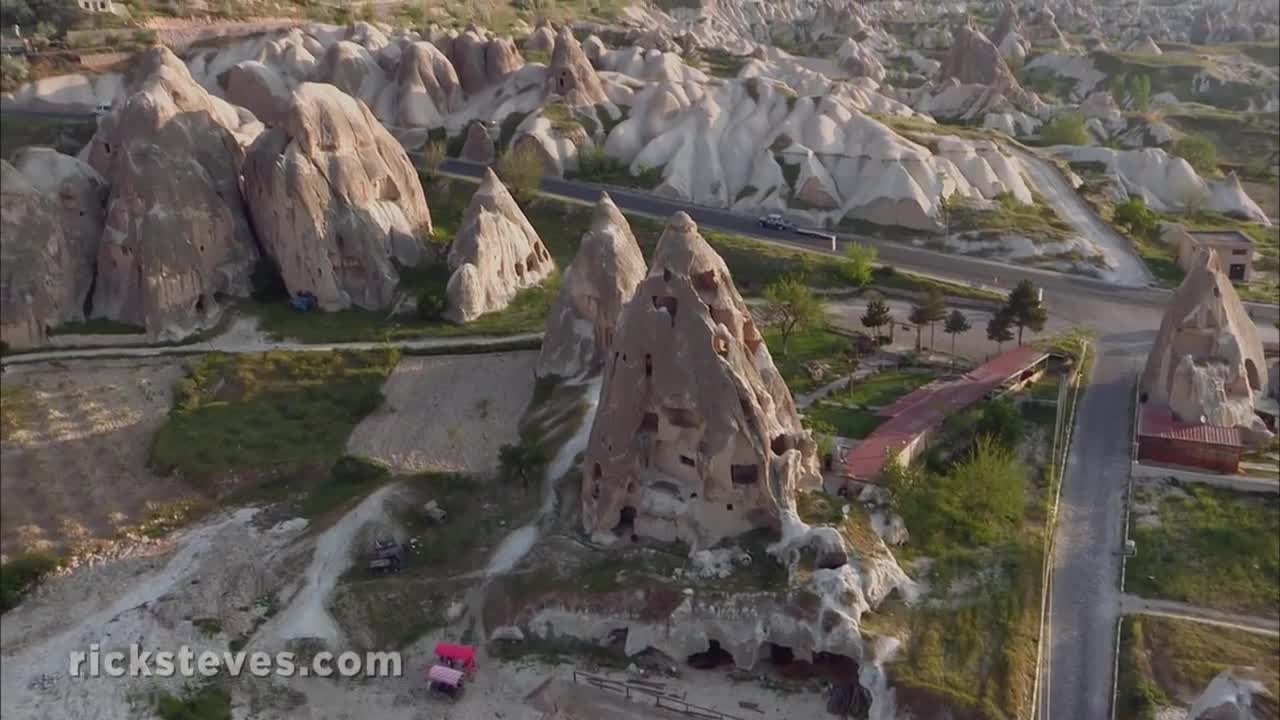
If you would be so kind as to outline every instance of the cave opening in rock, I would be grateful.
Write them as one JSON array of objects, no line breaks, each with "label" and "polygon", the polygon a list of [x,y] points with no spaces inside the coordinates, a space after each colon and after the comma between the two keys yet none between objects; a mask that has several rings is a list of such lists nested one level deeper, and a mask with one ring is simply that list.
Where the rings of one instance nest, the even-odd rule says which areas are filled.
[{"label": "cave opening in rock", "polygon": [[710,640],[708,650],[689,655],[687,661],[690,666],[699,669],[711,669],[733,665],[734,661],[732,655],[722,648],[718,640]]},{"label": "cave opening in rock", "polygon": [[793,650],[789,647],[770,642],[766,644],[769,654],[770,662],[776,665],[788,665],[794,662],[794,655]]},{"label": "cave opening in rock", "polygon": [[638,541],[638,537],[634,530],[634,526],[636,515],[636,509],[632,506],[625,506],[620,510],[618,523],[613,530],[614,534],[619,537],[629,537],[633,543]]}]

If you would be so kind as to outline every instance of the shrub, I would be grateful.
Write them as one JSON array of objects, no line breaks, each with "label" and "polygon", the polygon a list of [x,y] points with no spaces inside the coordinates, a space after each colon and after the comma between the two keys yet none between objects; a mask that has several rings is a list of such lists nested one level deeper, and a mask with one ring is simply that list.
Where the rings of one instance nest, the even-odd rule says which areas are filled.
[{"label": "shrub", "polygon": [[529,202],[537,196],[543,171],[542,160],[537,151],[531,144],[519,144],[500,156],[497,165],[497,173],[515,199],[523,204]]},{"label": "shrub", "polygon": [[427,321],[439,320],[447,308],[447,298],[443,290],[438,288],[432,288],[423,291],[417,298],[417,314],[420,319]]},{"label": "shrub", "polygon": [[177,697],[167,692],[161,692],[156,697],[156,714],[163,720],[231,720],[231,698],[228,690],[212,685],[207,685],[199,688],[186,687],[182,697]]},{"label": "shrub", "polygon": [[1184,159],[1200,173],[1214,173],[1217,168],[1216,147],[1213,142],[1204,137],[1191,135],[1181,138],[1174,143],[1172,149],[1173,154]]},{"label": "shrub", "polygon": [[975,428],[977,434],[987,436],[1007,449],[1015,449],[1023,436],[1024,425],[1023,417],[1012,400],[1005,398],[986,401],[979,406],[979,418]]},{"label": "shrub", "polygon": [[16,606],[26,594],[43,578],[60,567],[61,559],[50,553],[33,552],[17,556],[11,560],[0,564],[0,612],[4,612]]},{"label": "shrub", "polygon": [[0,91],[7,92],[14,90],[29,79],[30,75],[29,65],[24,58],[5,55],[0,57]]},{"label": "shrub", "polygon": [[1142,197],[1134,195],[1116,207],[1113,218],[1117,224],[1129,230],[1132,234],[1143,237],[1149,237],[1153,235],[1157,227],[1156,217],[1146,206]]},{"label": "shrub", "polygon": [[874,269],[873,265],[877,257],[877,252],[875,247],[854,242],[847,245],[844,262],[840,265],[842,272],[848,281],[858,287],[864,287],[871,282]]},{"label": "shrub", "polygon": [[1041,128],[1040,138],[1043,143],[1049,145],[1085,145],[1089,143],[1089,137],[1086,127],[1084,115],[1077,113],[1059,113]]}]

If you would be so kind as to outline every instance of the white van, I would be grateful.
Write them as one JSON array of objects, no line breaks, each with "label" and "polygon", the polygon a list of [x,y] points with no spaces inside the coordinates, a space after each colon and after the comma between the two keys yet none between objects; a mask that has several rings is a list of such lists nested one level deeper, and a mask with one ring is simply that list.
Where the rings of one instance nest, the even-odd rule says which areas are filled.
[{"label": "white van", "polygon": [[94,112],[95,117],[100,119],[111,112],[112,108],[112,103],[104,103],[102,104],[98,104]]}]

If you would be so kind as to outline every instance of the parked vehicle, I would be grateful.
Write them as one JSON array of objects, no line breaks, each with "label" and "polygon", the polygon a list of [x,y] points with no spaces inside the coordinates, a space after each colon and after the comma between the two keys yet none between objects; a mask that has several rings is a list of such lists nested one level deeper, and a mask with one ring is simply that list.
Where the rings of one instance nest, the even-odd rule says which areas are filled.
[{"label": "parked vehicle", "polygon": [[784,231],[793,230],[795,226],[784,218],[781,214],[773,213],[759,218],[758,223],[761,227],[768,229]]},{"label": "parked vehicle", "polygon": [[371,573],[392,573],[399,572],[403,564],[404,554],[403,546],[391,538],[380,538],[375,540],[373,553],[368,567]]},{"label": "parked vehicle", "polygon": [[293,309],[304,312],[313,309],[316,305],[317,300],[314,294],[308,291],[297,291],[290,300],[290,304]]},{"label": "parked vehicle", "polygon": [[100,119],[111,112],[113,106],[109,102],[104,104],[98,104],[94,112],[95,117]]}]

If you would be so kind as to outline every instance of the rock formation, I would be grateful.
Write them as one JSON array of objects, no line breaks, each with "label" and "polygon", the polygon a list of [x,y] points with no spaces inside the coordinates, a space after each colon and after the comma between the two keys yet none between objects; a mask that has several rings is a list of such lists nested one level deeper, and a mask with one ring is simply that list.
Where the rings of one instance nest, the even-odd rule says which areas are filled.
[{"label": "rock formation", "polygon": [[524,47],[526,51],[551,53],[556,45],[556,34],[547,21],[541,19],[532,32],[524,41]]},{"label": "rock formation", "polygon": [[290,292],[310,291],[324,310],[337,310],[355,306],[370,309],[386,309],[394,301],[398,275],[395,265],[416,266],[423,258],[422,238],[432,231],[430,215],[416,170],[399,144],[362,103],[329,85],[305,83],[293,93],[285,124],[264,133],[250,149],[244,172],[244,190],[263,248],[276,263]]},{"label": "rock formation", "polygon": [[495,161],[496,150],[493,138],[484,122],[479,120],[474,120],[467,125],[464,141],[460,153],[460,158],[473,162],[485,164],[490,164]]},{"label": "rock formation", "polygon": [[1027,31],[1028,39],[1034,43],[1051,45],[1057,47],[1063,47],[1067,45],[1065,37],[1058,26],[1054,12],[1047,7],[1043,7],[1036,12],[1028,26]]},{"label": "rock formation", "polygon": [[108,188],[105,179],[86,163],[46,147],[33,146],[21,149],[14,156],[14,166],[37,191],[55,200],[60,210],[60,223],[67,250],[73,259],[74,272],[59,281],[67,284],[68,311],[78,313],[85,305],[92,287],[96,260],[105,222]]},{"label": "rock formation", "polygon": [[601,395],[584,462],[582,502],[585,530],[600,541],[633,535],[685,541],[695,551],[714,545],[718,540],[761,527],[777,529],[797,487],[813,487],[818,481],[816,444],[802,427],[792,399],[722,259],[699,234],[693,221],[683,211],[672,216],[654,254],[650,272],[623,310],[604,375]]},{"label": "rock formation", "polygon": [[176,339],[215,322],[220,315],[215,295],[245,296],[249,291],[249,275],[257,258],[256,244],[241,198],[239,177],[244,144],[261,131],[262,126],[197,85],[184,64],[165,48],[156,47],[136,56],[126,80],[130,96],[112,114],[103,118],[87,152],[90,164],[107,180],[110,188],[106,222],[97,260],[97,276],[91,314],[144,327],[152,339]]},{"label": "rock formation", "polygon": [[1150,35],[1145,35],[1141,41],[1136,42],[1129,47],[1128,52],[1139,55],[1162,55],[1163,51]]},{"label": "rock formation", "polygon": [[547,327],[537,368],[538,376],[574,377],[601,369],[609,355],[622,308],[630,300],[646,273],[646,266],[638,244],[625,218],[607,194],[603,192],[595,207],[590,228],[584,234],[575,258],[563,275],[559,293],[547,316]]},{"label": "rock formation", "polygon": [[548,68],[545,90],[548,95],[554,94],[563,97],[565,103],[572,107],[595,105],[609,101],[600,80],[577,40],[567,27],[562,29],[556,37],[555,48]]},{"label": "rock formation", "polygon": [[988,36],[990,42],[999,47],[1010,33],[1023,34],[1023,29],[1017,11],[1011,0],[1006,0],[1002,4],[1001,12],[996,25]]},{"label": "rock formation", "polygon": [[291,90],[290,85],[277,71],[261,62],[251,60],[239,63],[218,78],[226,98],[229,102],[247,109],[265,124],[275,126],[283,121],[287,110]]},{"label": "rock formation", "polygon": [[12,165],[0,159],[0,339],[8,349],[24,349],[44,344],[49,330],[65,321],[82,318],[82,297],[77,300],[71,281],[76,275],[76,260],[63,234],[59,208],[54,198],[35,187]]},{"label": "rock formation", "polygon": [[853,77],[868,77],[877,82],[883,81],[886,73],[884,68],[877,57],[867,48],[849,38],[837,49],[836,58],[840,68]]},{"label": "rock formation", "polygon": [[445,115],[460,110],[464,102],[462,85],[454,67],[440,50],[430,43],[416,42],[404,46],[395,74],[394,85],[396,89],[395,110],[392,120],[394,124],[409,127],[438,127],[444,124]]},{"label": "rock formation", "polygon": [[1229,668],[1216,675],[1186,714],[1187,720],[1268,720],[1280,716],[1280,705],[1266,687],[1267,678],[1265,673],[1252,668]]},{"label": "rock formation", "polygon": [[1164,315],[1141,380],[1141,387],[1146,402],[1167,405],[1180,421],[1226,427],[1242,427],[1251,430],[1251,435],[1266,436],[1266,429],[1254,411],[1255,394],[1265,392],[1267,386],[1266,367],[1261,340],[1234,287],[1222,272],[1216,254],[1204,250],[1196,257],[1196,263],[1175,293]]},{"label": "rock formation", "polygon": [[979,31],[968,25],[963,25],[955,33],[954,42],[940,69],[940,77],[945,78],[953,77],[963,84],[974,84],[985,85],[1003,89],[1018,87],[1017,82],[995,45]]},{"label": "rock formation", "polygon": [[452,273],[447,286],[448,308],[445,316],[455,322],[469,322],[484,314],[504,309],[520,290],[541,284],[554,270],[554,262],[538,235],[505,187],[491,169],[486,169],[484,176],[469,204],[448,255],[448,264]]}]

